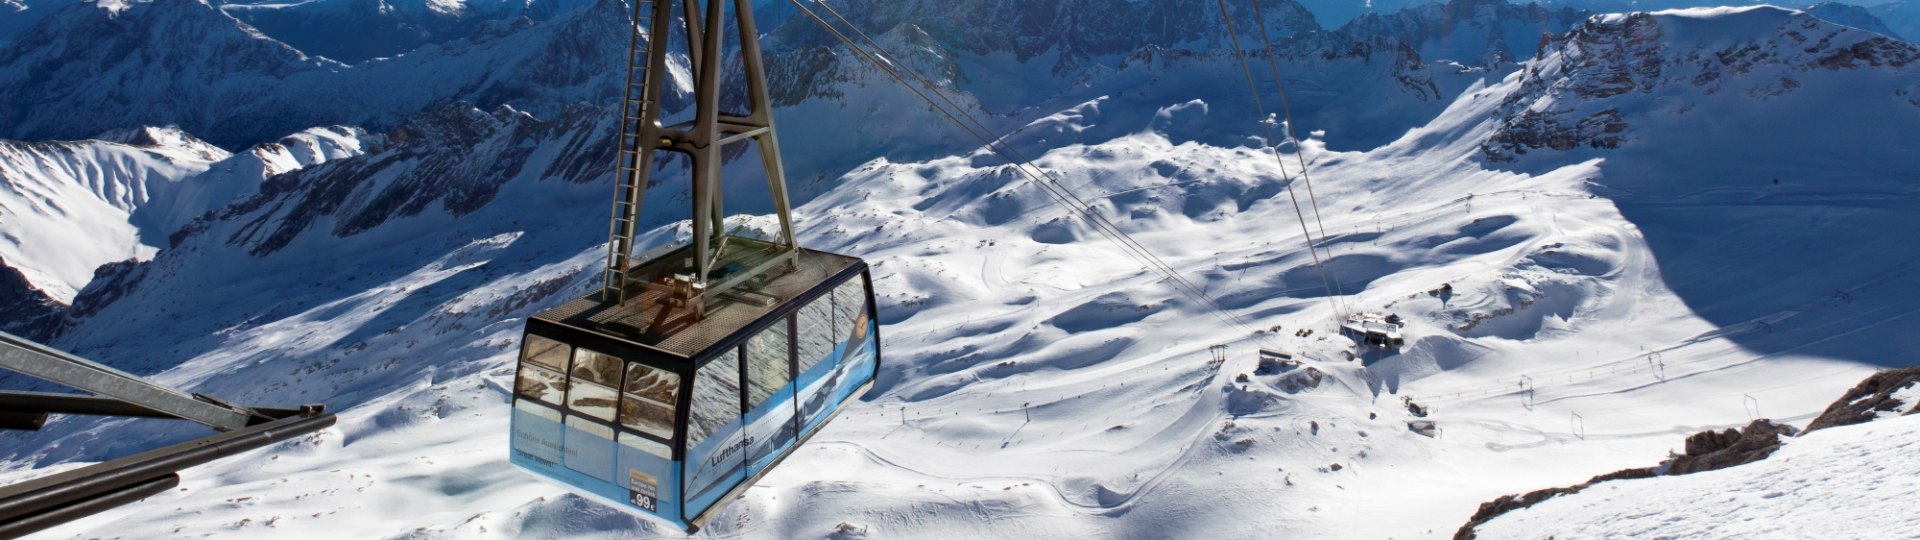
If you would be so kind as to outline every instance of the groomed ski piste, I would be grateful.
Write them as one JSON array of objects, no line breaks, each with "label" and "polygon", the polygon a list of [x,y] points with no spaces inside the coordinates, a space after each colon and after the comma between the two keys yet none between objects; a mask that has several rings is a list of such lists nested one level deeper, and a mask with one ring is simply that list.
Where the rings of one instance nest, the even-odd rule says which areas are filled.
[{"label": "groomed ski piste", "polygon": [[[1920,123],[1920,75],[1883,60],[1915,49],[1785,10],[1762,7],[1598,16],[1508,78],[1474,83],[1434,120],[1377,149],[1344,152],[1305,142],[1325,243],[1340,296],[1329,300],[1274,159],[1254,144],[1219,144],[1210,129],[1256,129],[1224,104],[1121,95],[1089,101],[1027,127],[1047,136],[1034,160],[1252,327],[1252,333],[1177,292],[986,152],[914,162],[871,161],[797,212],[805,244],[871,261],[882,308],[883,369],[875,387],[695,536],[731,538],[1425,538],[1450,536],[1482,501],[1659,462],[1690,433],[1766,418],[1802,424],[1875,368],[1910,364],[1916,331],[1914,216],[1920,155],[1903,142]],[[137,290],[58,343],[114,359],[157,349],[191,358],[154,378],[240,402],[351,402],[334,429],[266,451],[189,471],[178,490],[38,535],[47,538],[273,537],[306,538],[652,538],[683,534],[566,493],[507,466],[507,403],[522,316],[595,287],[604,250],[579,240],[604,235],[602,186],[543,182],[531,166],[488,204],[458,219],[429,211],[341,239],[321,232],[223,242],[299,212],[270,203],[228,213],[157,257]],[[1554,512],[1553,503],[1489,524],[1481,538],[1534,537],[1547,522],[1572,536],[1649,528],[1637,507],[1704,522],[1720,484],[1753,472],[1722,471],[1626,488],[1613,504]],[[114,455],[166,432],[151,424],[61,419],[31,443],[5,442],[2,481],[15,481]],[[1904,419],[1839,429],[1788,445],[1769,468],[1871,445],[1905,445],[1915,423]],[[1399,355],[1359,349],[1334,334],[1335,309],[1392,312],[1409,320]],[[1739,516],[1781,520],[1854,504],[1827,488],[1774,503],[1741,505]],[[1854,518],[1842,528],[1787,528],[1825,537],[1902,530],[1898,512]],[[1281,373],[1258,373],[1258,348],[1293,352],[1303,365]],[[150,335],[140,323],[183,318],[206,336]],[[1713,51],[1751,47],[1744,69],[1713,68]],[[1876,50],[1880,62],[1820,63],[1838,50]],[[391,186],[352,186],[351,205]],[[1701,536],[1741,537],[1741,530],[1695,526]],[[657,244],[685,231],[669,227],[649,236]]]}]

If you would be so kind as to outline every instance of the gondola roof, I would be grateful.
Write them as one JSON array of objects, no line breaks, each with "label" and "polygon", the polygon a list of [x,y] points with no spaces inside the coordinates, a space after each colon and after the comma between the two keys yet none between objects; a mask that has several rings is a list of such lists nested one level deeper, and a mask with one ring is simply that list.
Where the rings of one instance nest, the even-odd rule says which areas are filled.
[{"label": "gondola roof", "polygon": [[[533,319],[599,334],[691,362],[704,351],[805,295],[820,285],[862,263],[856,258],[803,248],[799,252],[797,270],[775,273],[762,284],[752,287],[746,298],[725,296],[708,306],[704,319],[696,316],[691,305],[674,306],[664,300],[668,293],[653,289],[641,289],[623,305],[609,305],[601,300],[601,292],[596,292],[535,315]],[[722,255],[721,265],[754,266],[758,258],[774,256],[758,245],[739,245]],[[670,275],[671,265],[684,260],[688,247],[665,256],[654,258],[639,266],[633,274],[637,276]],[[732,238],[734,242],[748,243],[745,239]]]}]

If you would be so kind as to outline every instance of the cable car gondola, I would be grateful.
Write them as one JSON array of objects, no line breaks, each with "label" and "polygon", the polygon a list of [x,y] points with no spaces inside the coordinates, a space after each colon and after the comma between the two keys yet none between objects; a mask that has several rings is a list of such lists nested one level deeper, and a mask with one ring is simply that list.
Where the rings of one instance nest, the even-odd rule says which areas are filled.
[{"label": "cable car gondola", "polygon": [[[654,290],[625,305],[609,305],[596,293],[542,313],[528,320],[513,404],[512,463],[612,504],[637,510],[690,529],[723,501],[765,473],[813,433],[846,401],[871,386],[879,361],[876,317],[866,264],[855,258],[803,249],[799,269],[770,280],[758,292],[788,299],[771,305],[734,301],[695,321],[692,308],[659,301],[668,295]],[[687,260],[671,255],[654,265]]]},{"label": "cable car gondola", "polygon": [[[872,386],[880,361],[877,314],[868,266],[858,258],[802,248],[795,241],[749,0],[732,0],[752,111],[747,117],[721,114],[719,74],[720,45],[727,0],[677,0],[684,13],[671,12],[676,1],[634,2],[635,40],[622,121],[611,239],[603,288],[528,319],[512,399],[510,462],[604,504],[694,530],[821,428],[846,402]],[[693,232],[690,244],[635,263],[631,255],[638,217],[657,151],[685,153],[692,161]],[[721,150],[729,144],[757,145],[781,226],[770,241],[726,234],[719,195]],[[658,107],[666,72],[666,36],[674,23],[684,23],[695,77],[695,120],[662,128]]]}]

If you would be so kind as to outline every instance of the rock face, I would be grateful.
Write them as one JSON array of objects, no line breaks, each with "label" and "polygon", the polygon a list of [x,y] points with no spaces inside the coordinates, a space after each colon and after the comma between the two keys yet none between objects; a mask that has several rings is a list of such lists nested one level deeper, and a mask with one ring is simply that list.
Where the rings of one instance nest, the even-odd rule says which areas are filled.
[{"label": "rock face", "polygon": [[1791,426],[1777,425],[1766,419],[1758,419],[1743,429],[1729,429],[1718,432],[1706,431],[1692,435],[1686,441],[1686,453],[1668,461],[1668,474],[1682,475],[1721,469],[1765,459],[1781,446],[1781,437],[1794,435],[1797,431]]},{"label": "rock face", "polygon": [[23,274],[0,260],[0,332],[6,332],[37,341],[46,341],[56,330],[65,307],[47,296],[41,291],[31,285]]},{"label": "rock face", "polygon": [[1467,524],[1457,531],[1454,536],[1455,540],[1471,540],[1476,538],[1475,527],[1506,513],[1529,507],[1557,496],[1577,493],[1596,483],[1613,480],[1648,478],[1658,475],[1653,468],[1639,468],[1618,471],[1594,477],[1584,483],[1568,487],[1550,488],[1538,490],[1521,495],[1507,495],[1482,504],[1470,518]]},{"label": "rock face", "polygon": [[[1920,60],[1920,47],[1882,35],[1824,21],[1812,15],[1770,7],[1595,15],[1562,36],[1544,40],[1540,57],[1525,64],[1519,89],[1502,100],[1500,127],[1481,147],[1488,162],[1510,162],[1530,152],[1618,148],[1636,139],[1632,127],[1645,116],[1682,114],[1717,102],[1766,101],[1797,92],[1811,79],[1826,79],[1833,70],[1864,70],[1893,74]],[[1911,99],[1909,89],[1897,88],[1892,98]],[[1870,80],[1879,76],[1855,73],[1846,80]],[[1725,32],[1728,26],[1749,29],[1739,33]]]},{"label": "rock face", "polygon": [[1808,432],[1834,427],[1864,423],[1883,416],[1920,414],[1920,366],[1901,369],[1883,371],[1868,378],[1852,389],[1831,405],[1806,428]]}]

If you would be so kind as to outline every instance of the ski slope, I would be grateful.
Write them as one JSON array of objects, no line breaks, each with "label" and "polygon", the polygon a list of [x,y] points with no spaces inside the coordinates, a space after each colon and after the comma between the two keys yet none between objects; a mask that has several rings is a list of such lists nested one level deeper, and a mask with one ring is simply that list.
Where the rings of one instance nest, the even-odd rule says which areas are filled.
[{"label": "ski slope", "polygon": [[1920,488],[1920,463],[1909,457],[1920,444],[1920,417],[1907,416],[1819,431],[1792,440],[1770,458],[1741,467],[1686,476],[1603,483],[1574,496],[1560,497],[1495,520],[1479,528],[1480,538],[1627,538],[1657,535],[1702,538],[1798,537],[1803,538],[1873,537],[1920,529],[1920,519],[1901,505],[1905,496]]}]

